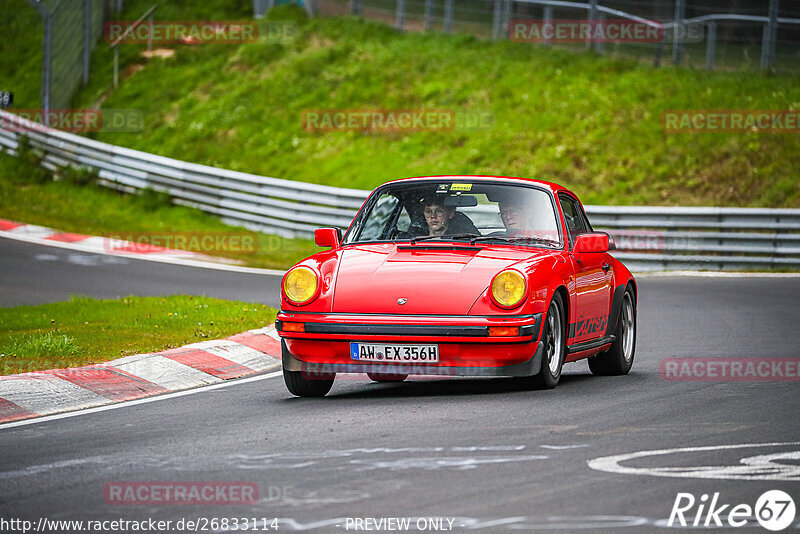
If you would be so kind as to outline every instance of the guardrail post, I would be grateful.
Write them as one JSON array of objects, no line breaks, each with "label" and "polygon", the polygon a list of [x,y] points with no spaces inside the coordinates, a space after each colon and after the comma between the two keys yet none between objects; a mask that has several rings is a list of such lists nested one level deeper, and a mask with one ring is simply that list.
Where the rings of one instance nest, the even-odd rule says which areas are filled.
[{"label": "guardrail post", "polygon": [[424,23],[424,28],[426,31],[431,29],[432,25],[433,8],[434,0],[425,0]]},{"label": "guardrail post", "polygon": [[656,50],[654,57],[653,64],[654,67],[658,67],[660,66],[664,51],[665,43],[663,36],[662,39],[657,45]]},{"label": "guardrail post", "polygon": [[84,0],[83,19],[83,48],[82,52],[83,82],[84,85],[88,83],[90,74],[91,33],[91,25],[92,9],[91,0]]},{"label": "guardrail post", "polygon": [[405,0],[397,0],[396,11],[396,28],[402,30],[404,26],[405,4]]},{"label": "guardrail post", "polygon": [[683,49],[680,33],[684,23],[685,13],[685,0],[676,0],[675,5],[675,17],[673,29],[673,46],[672,57],[674,64],[679,65],[682,59]]},{"label": "guardrail post", "polygon": [[453,0],[445,0],[444,26],[444,31],[449,34],[452,30],[453,15],[454,9],[453,4]]},{"label": "guardrail post", "polygon": [[769,23],[763,24],[762,31],[761,59],[760,63],[762,69],[766,69],[767,60],[767,51],[769,44]]},{"label": "guardrail post", "polygon": [[52,13],[48,10],[43,13],[44,30],[43,43],[42,76],[41,101],[44,126],[49,126],[49,114],[51,103],[52,58]]},{"label": "guardrail post", "polygon": [[762,43],[761,65],[762,69],[769,70],[773,69],[776,50],[777,32],[778,23],[777,20],[778,16],[779,0],[770,0],[768,13],[769,21],[764,27],[764,31]]},{"label": "guardrail post", "polygon": [[[604,54],[604,44],[605,44],[602,40],[598,40],[594,42],[594,48],[596,53],[600,54]],[[596,21],[598,25],[603,25],[605,18],[605,13],[599,12],[596,17]],[[605,32],[602,33],[605,35]]]},{"label": "guardrail post", "polygon": [[[546,27],[552,24],[552,16],[553,10],[551,5],[547,5],[544,7],[543,18],[543,27]],[[544,45],[549,47],[552,46],[550,39],[545,37],[544,40]]]},{"label": "guardrail post", "polygon": [[362,5],[361,0],[351,0],[351,14],[356,15],[361,15],[362,13]]},{"label": "guardrail post", "polygon": [[494,40],[498,39],[499,29],[501,14],[501,0],[494,0],[493,5],[492,31],[492,39]]},{"label": "guardrail post", "polygon": [[713,70],[715,65],[716,37],[716,30],[717,26],[715,21],[712,20],[707,23],[707,32],[706,39],[707,37],[706,58],[706,66],[707,70]]},{"label": "guardrail post", "polygon": [[502,21],[503,25],[501,31],[501,35],[504,39],[508,39],[510,34],[510,27],[511,19],[513,15],[514,7],[514,0],[506,0],[504,14]]},{"label": "guardrail post", "polygon": [[113,87],[116,88],[118,87],[119,79],[119,54],[118,45],[113,47],[114,51],[113,80]]},{"label": "guardrail post", "polygon": [[587,49],[591,48],[593,43],[594,25],[597,18],[597,0],[590,0],[589,11],[588,16],[588,20],[592,32],[586,43],[586,47]]},{"label": "guardrail post", "polygon": [[147,50],[152,52],[153,42],[153,35],[154,17],[154,13],[151,13],[148,19],[148,29]]}]

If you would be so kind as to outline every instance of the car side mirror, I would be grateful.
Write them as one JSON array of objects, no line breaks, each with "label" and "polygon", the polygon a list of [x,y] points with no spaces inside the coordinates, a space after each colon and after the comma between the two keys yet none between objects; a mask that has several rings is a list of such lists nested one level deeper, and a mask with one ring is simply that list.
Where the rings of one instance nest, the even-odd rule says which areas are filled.
[{"label": "car side mirror", "polygon": [[337,228],[320,228],[315,230],[314,235],[316,245],[322,247],[326,247],[339,248],[341,241],[341,230]]},{"label": "car side mirror", "polygon": [[578,235],[575,241],[574,250],[575,253],[601,253],[609,251],[609,235],[604,233],[587,233]]}]

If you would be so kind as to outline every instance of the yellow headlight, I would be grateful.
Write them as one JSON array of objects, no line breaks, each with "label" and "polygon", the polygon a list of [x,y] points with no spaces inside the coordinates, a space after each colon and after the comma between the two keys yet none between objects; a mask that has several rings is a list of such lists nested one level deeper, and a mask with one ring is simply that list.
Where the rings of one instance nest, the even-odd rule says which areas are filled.
[{"label": "yellow headlight", "polygon": [[283,287],[284,293],[289,300],[296,304],[306,303],[316,295],[318,284],[318,279],[316,274],[310,268],[301,266],[294,269],[288,273],[284,280]]},{"label": "yellow headlight", "polygon": [[526,292],[526,283],[522,275],[516,271],[509,270],[499,273],[493,280],[491,288],[493,300],[500,305],[506,307],[513,307],[519,304],[525,296]]}]

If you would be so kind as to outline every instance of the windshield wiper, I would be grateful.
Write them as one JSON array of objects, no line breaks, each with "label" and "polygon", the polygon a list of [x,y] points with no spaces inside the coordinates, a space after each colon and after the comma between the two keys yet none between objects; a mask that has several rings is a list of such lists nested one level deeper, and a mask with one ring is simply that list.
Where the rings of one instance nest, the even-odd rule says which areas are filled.
[{"label": "windshield wiper", "polygon": [[499,236],[486,235],[482,236],[473,236],[470,240],[470,244],[480,241],[496,240],[500,240],[506,242],[510,242],[510,238],[503,236]]},{"label": "windshield wiper", "polygon": [[485,236],[473,237],[470,241],[470,245],[478,241],[499,240],[506,243],[529,242],[546,245],[554,247],[558,247],[560,243],[556,241],[537,237],[523,236],[512,237],[487,235]]},{"label": "windshield wiper", "polygon": [[522,241],[531,242],[557,247],[561,244],[557,241],[549,239],[536,237],[521,237],[513,237],[507,238],[509,242],[514,242],[514,243]]},{"label": "windshield wiper", "polygon": [[447,235],[425,236],[419,236],[411,238],[410,241],[413,245],[418,242],[435,239],[440,239],[444,240],[449,239],[458,239],[471,238],[475,237],[475,234],[469,233],[462,233],[458,234]]}]

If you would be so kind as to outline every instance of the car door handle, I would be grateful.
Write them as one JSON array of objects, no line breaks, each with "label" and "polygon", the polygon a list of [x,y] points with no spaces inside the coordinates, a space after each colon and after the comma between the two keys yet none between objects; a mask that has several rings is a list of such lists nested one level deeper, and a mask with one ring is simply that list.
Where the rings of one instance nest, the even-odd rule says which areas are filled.
[{"label": "car door handle", "polygon": [[610,268],[610,264],[607,263],[603,263],[602,268],[605,273],[607,273]]}]

